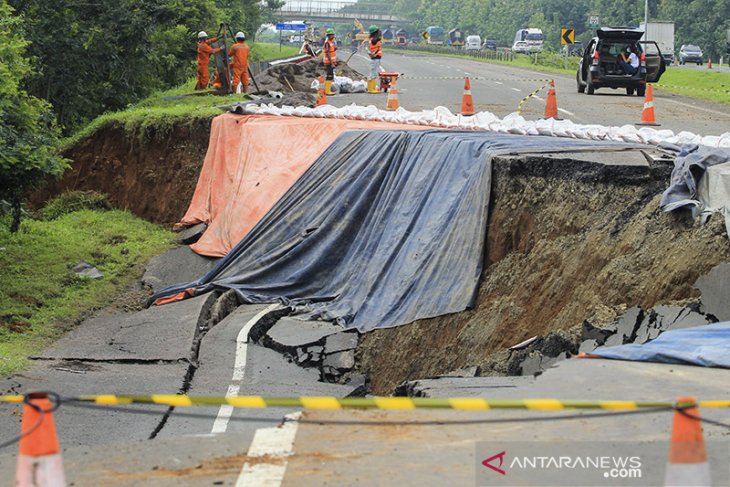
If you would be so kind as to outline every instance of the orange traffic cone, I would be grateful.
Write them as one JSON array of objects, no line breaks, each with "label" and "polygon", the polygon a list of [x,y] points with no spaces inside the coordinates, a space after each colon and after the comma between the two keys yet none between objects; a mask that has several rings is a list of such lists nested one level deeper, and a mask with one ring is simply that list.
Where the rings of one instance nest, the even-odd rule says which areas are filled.
[{"label": "orange traffic cone", "polygon": [[[711,486],[710,473],[701,425],[699,419],[700,413],[697,407],[693,406],[674,413],[673,426],[667,468],[665,474],[665,486]],[[696,397],[682,397],[677,400],[678,405],[687,404],[696,404]]]},{"label": "orange traffic cone", "polygon": [[324,84],[324,76],[319,76],[319,84],[317,97],[315,107],[328,104]]},{"label": "orange traffic cone", "polygon": [[62,487],[66,485],[59,444],[52,412],[53,406],[46,393],[31,393],[28,397],[28,402],[24,405],[21,429],[21,436],[16,471],[16,487],[32,486],[41,487]]},{"label": "orange traffic cone", "polygon": [[556,94],[554,80],[551,80],[550,83],[544,116],[545,119],[552,118],[558,120],[558,112]]},{"label": "orange traffic cone", "polygon": [[388,92],[387,104],[386,109],[389,111],[393,111],[399,109],[398,93],[395,82],[394,82]]},{"label": "orange traffic cone", "polygon": [[708,69],[713,69],[712,66],[712,60],[710,57],[708,60]]},{"label": "orange traffic cone", "polygon": [[465,79],[461,110],[461,114],[465,116],[470,116],[475,114],[473,102],[470,85],[470,81],[467,76]]},{"label": "orange traffic cone", "polygon": [[652,85],[648,84],[646,86],[645,100],[641,117],[641,121],[634,125],[654,126],[658,126],[661,124],[656,123],[654,108],[653,93]]}]

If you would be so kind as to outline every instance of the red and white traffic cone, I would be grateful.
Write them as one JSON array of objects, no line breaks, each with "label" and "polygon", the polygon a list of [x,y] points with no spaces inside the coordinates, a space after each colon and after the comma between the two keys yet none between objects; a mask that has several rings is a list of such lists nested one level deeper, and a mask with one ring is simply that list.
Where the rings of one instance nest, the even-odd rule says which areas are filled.
[{"label": "red and white traffic cone", "polygon": [[641,121],[634,125],[651,126],[660,126],[656,121],[654,108],[653,89],[651,84],[647,84],[646,87],[645,100],[642,112]]},{"label": "red and white traffic cone", "polygon": [[65,487],[66,484],[59,444],[53,414],[53,406],[46,393],[30,393],[24,406],[21,427],[21,436],[16,471],[16,487]]},{"label": "red and white traffic cone", "polygon": [[467,76],[465,79],[463,96],[462,99],[461,114],[465,116],[471,116],[475,114],[475,112],[471,90],[470,84],[470,80]]},{"label": "red and white traffic cone", "polygon": [[[675,412],[673,422],[668,462],[665,474],[665,487],[690,487],[711,486],[710,470],[705,447],[702,428],[699,419],[700,415],[698,407],[694,406]],[[688,404],[696,404],[697,400],[693,397],[682,397],[677,400],[677,405]]]}]

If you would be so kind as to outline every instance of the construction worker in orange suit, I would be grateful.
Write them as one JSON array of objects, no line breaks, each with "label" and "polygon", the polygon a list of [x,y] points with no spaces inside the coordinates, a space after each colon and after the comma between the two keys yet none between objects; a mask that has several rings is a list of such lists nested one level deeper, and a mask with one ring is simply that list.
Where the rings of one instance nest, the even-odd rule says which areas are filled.
[{"label": "construction worker in orange suit", "polygon": [[232,88],[237,93],[242,93],[238,84],[243,84],[243,93],[247,92],[249,83],[248,72],[248,65],[249,47],[245,42],[245,35],[242,31],[235,34],[236,43],[232,45],[229,55],[233,65],[233,75]]},{"label": "construction worker in orange suit", "polygon": [[221,48],[214,48],[209,45],[218,40],[218,37],[208,38],[207,32],[201,30],[198,34],[198,54],[197,61],[198,65],[197,72],[197,81],[195,89],[198,90],[202,90],[208,88],[209,78],[209,62],[211,54],[215,54],[221,50]]},{"label": "construction worker in orange suit", "polygon": [[337,64],[336,44],[334,39],[335,35],[335,32],[333,28],[328,28],[326,31],[326,39],[323,46],[323,61],[326,73],[325,82],[325,91],[326,95],[332,95],[336,94],[332,90],[332,85],[334,80],[335,68]]},{"label": "construction worker in orange suit", "polygon": [[379,76],[380,65],[383,52],[382,53],[381,40],[381,33],[378,27],[372,24],[369,28],[369,39],[368,43],[371,62],[370,74],[368,82],[368,93],[378,94],[377,83]]}]

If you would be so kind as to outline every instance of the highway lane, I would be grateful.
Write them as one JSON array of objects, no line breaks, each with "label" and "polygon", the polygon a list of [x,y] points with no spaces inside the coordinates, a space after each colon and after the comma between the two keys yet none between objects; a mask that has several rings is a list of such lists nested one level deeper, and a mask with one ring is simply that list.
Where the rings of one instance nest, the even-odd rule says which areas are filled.
[{"label": "highway lane", "polygon": [[[627,96],[624,90],[600,89],[593,96],[578,93],[574,76],[541,72],[465,59],[410,52],[404,53],[386,52],[382,65],[386,71],[396,71],[406,74],[398,83],[400,106],[411,111],[417,111],[441,105],[456,113],[460,111],[464,76],[478,77],[472,81],[472,91],[476,111],[491,111],[501,118],[516,111],[522,99],[536,89],[545,85],[545,79],[555,78],[559,115],[577,123],[616,126],[636,123],[640,120],[644,102],[643,97]],[[676,133],[687,131],[703,135],[720,135],[730,128],[730,106],[707,102],[667,93],[655,88],[654,92],[656,117],[661,129],[669,129]],[[386,95],[349,94],[329,97],[329,104],[341,106],[353,103],[386,107]],[[544,89],[523,104],[521,115],[528,120],[542,118],[548,89]],[[368,73],[370,61],[358,53],[348,64],[362,73]]]}]

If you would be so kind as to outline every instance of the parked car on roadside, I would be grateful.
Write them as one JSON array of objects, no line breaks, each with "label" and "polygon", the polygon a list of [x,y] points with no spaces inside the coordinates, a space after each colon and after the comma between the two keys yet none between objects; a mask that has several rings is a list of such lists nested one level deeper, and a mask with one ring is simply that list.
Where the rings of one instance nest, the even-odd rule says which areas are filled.
[{"label": "parked car on roadside", "polygon": [[[643,35],[643,31],[629,27],[604,27],[597,30],[597,36],[590,40],[581,58],[576,75],[577,88],[578,92],[593,95],[598,88],[625,88],[627,95],[645,96],[646,82],[652,83],[657,82],[666,69],[665,61],[657,44],[653,41],[639,41]],[[633,74],[626,74],[621,68],[618,62],[619,54],[628,47],[639,57],[639,69]]]},{"label": "parked car on roadside", "polygon": [[692,62],[698,65],[703,65],[703,53],[701,49],[697,46],[692,44],[682,45],[679,52],[679,62],[682,66],[688,62]]},{"label": "parked car on roadside", "polygon": [[473,50],[480,50],[482,46],[481,45],[481,39],[479,35],[470,35],[466,37],[466,43],[465,41],[464,49],[468,51]]}]

